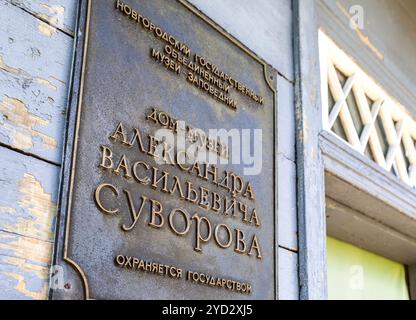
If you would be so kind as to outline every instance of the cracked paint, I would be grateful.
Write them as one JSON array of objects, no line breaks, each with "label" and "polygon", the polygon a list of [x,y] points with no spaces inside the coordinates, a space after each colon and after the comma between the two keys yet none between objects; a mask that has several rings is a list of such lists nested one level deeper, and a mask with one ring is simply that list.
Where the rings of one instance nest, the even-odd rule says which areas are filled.
[{"label": "cracked paint", "polygon": [[15,287],[14,286],[15,290],[16,290],[24,295],[33,299],[40,299],[44,296],[42,293],[40,298],[40,293],[38,292],[33,292],[27,289],[27,284],[25,278],[21,274],[13,273],[7,273],[6,271],[5,275],[6,275],[13,278],[18,281]]},{"label": "cracked paint", "polygon": [[0,112],[3,116],[4,120],[0,122],[0,128],[3,127],[6,131],[11,141],[12,146],[24,150],[28,150],[34,147],[34,139],[40,138],[44,147],[48,149],[57,149],[57,143],[55,139],[34,129],[35,126],[45,126],[49,124],[49,120],[44,119],[29,112],[25,104],[20,100],[5,96],[7,97],[0,102]]},{"label": "cracked paint", "polygon": [[52,256],[53,243],[49,241],[40,240],[35,238],[29,237],[7,232],[0,231],[0,256],[5,256],[14,257],[26,260],[28,263],[35,264],[46,267],[50,264]]},{"label": "cracked paint", "polygon": [[57,87],[48,80],[40,78],[37,78],[37,82],[41,84],[45,85],[51,89],[56,91],[57,89]]},{"label": "cracked paint", "polygon": [[21,198],[18,204],[20,207],[26,209],[30,214],[31,219],[24,219],[20,218],[15,226],[17,233],[39,237],[44,240],[53,241],[53,223],[56,213],[56,205],[52,199],[52,195],[46,192],[39,181],[32,174],[25,173],[19,183],[19,191],[21,194]]},{"label": "cracked paint", "polygon": [[47,299],[49,284],[49,270],[52,259],[54,235],[54,230],[56,219],[56,203],[58,176],[59,170],[54,166],[33,158],[22,155],[8,149],[0,151],[0,162],[8,165],[0,168],[0,185],[4,186],[0,200],[0,299]]},{"label": "cracked paint", "polygon": [[50,37],[54,34],[57,33],[57,29],[42,21],[40,21],[38,27],[38,29],[42,34],[47,36]]},{"label": "cracked paint", "polygon": [[41,8],[45,9],[48,13],[45,14],[40,12],[39,17],[60,28],[64,28],[64,19],[65,9],[63,6],[55,5],[48,5],[43,3],[42,5],[41,3]]},{"label": "cracked paint", "polygon": [[6,232],[0,232],[0,278],[4,283],[6,278],[8,283],[13,287],[16,292],[22,294],[25,298],[36,299],[43,299],[47,298],[49,282],[49,267],[52,257],[53,243]]},{"label": "cracked paint", "polygon": [[51,78],[65,85],[66,85],[66,82],[53,76],[50,76],[50,78]]}]

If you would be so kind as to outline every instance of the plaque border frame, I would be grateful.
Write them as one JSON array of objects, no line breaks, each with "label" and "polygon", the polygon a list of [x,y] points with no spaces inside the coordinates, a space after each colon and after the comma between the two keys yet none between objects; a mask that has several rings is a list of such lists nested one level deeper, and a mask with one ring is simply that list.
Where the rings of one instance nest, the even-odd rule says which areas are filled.
[{"label": "plaque border frame", "polygon": [[[74,180],[76,164],[80,121],[81,119],[86,59],[87,58],[92,0],[78,0],[70,81],[68,97],[68,110],[65,129],[64,145],[61,170],[55,234],[55,240],[53,252],[53,265],[57,265],[61,262],[65,262],[71,266],[80,277],[83,288],[83,295],[85,300],[94,300],[90,293],[89,285],[87,276],[80,266],[68,256],[68,247]],[[278,172],[278,162],[277,158],[278,142],[278,105],[277,100],[278,96],[277,81],[278,72],[257,55],[210,18],[199,10],[187,0],[175,0],[198,17],[225,38],[255,61],[262,65],[265,82],[273,93],[273,154],[273,171],[274,175],[273,184],[274,208],[273,212],[274,230],[273,238],[274,248],[274,300],[279,299],[278,262]],[[56,299],[55,290],[49,287],[49,299]]]}]

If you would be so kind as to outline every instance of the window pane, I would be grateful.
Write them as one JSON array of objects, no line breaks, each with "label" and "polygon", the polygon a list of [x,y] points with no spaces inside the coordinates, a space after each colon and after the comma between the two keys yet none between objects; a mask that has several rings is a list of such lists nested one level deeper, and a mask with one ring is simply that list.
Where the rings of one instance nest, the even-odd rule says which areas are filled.
[{"label": "window pane", "polygon": [[407,289],[405,267],[401,264],[390,260],[336,239],[328,237],[327,242],[328,282],[328,299],[398,299],[405,300],[409,299],[408,288]]}]

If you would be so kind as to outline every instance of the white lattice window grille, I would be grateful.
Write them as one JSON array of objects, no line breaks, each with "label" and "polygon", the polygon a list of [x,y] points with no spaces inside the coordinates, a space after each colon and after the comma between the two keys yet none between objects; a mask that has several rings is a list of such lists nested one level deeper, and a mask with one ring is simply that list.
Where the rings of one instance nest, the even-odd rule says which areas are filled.
[{"label": "white lattice window grille", "polygon": [[416,185],[416,123],[403,106],[393,99],[348,56],[330,39],[321,31],[319,36],[323,111],[323,121],[324,129],[331,132],[346,142],[356,150],[371,159],[383,168],[395,174],[404,182],[415,189]]}]

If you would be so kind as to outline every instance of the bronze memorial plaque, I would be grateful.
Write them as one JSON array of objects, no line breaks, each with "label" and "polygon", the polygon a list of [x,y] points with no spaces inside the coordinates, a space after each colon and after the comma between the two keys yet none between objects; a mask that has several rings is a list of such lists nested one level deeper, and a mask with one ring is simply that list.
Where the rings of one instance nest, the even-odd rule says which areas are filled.
[{"label": "bronze memorial plaque", "polygon": [[276,71],[185,0],[117,0],[94,1],[82,0],[79,9],[78,26],[63,172],[53,269],[51,299],[277,299],[277,189],[276,154],[277,142]]}]

